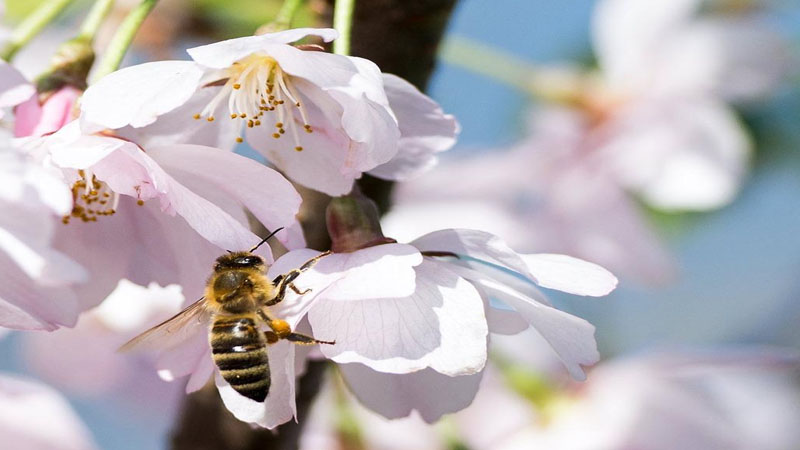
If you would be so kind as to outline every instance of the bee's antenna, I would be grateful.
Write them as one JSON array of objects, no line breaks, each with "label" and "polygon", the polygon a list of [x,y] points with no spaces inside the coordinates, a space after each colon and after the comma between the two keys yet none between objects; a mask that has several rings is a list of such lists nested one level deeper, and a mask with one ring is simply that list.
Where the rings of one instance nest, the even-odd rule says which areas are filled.
[{"label": "bee's antenna", "polygon": [[251,249],[250,248],[249,252],[253,252],[277,233],[282,230],[284,229],[284,227],[280,227],[272,232],[267,236],[261,240],[258,244]]}]

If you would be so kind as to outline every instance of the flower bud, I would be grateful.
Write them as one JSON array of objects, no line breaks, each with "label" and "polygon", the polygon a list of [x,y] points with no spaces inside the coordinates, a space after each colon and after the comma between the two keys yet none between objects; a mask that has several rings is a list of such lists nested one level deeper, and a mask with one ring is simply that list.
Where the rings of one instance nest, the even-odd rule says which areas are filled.
[{"label": "flower bud", "polygon": [[333,198],[327,208],[326,215],[327,228],[332,242],[332,250],[337,253],[355,251],[359,249],[396,241],[383,235],[380,224],[378,208],[373,201],[354,188],[353,192],[345,196]]},{"label": "flower bud", "polygon": [[36,79],[36,83],[40,98],[43,102],[51,94],[66,86],[71,86],[82,91],[87,87],[87,77],[94,61],[95,55],[89,39],[78,37],[61,44],[52,59],[50,68]]}]

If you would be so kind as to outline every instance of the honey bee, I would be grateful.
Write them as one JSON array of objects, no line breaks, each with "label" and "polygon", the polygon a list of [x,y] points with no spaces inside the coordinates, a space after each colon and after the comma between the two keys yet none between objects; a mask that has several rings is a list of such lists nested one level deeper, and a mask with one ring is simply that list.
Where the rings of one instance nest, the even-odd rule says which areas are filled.
[{"label": "honey bee", "polygon": [[[263,402],[267,397],[271,382],[267,351],[267,345],[283,339],[299,344],[334,344],[334,342],[318,340],[310,336],[293,332],[288,322],[274,317],[268,308],[283,301],[287,288],[301,296],[311,290],[300,291],[293,283],[298,276],[312,267],[331,252],[324,252],[310,259],[299,267],[270,281],[266,276],[267,266],[262,258],[253,252],[281,229],[277,229],[249,251],[230,252],[217,258],[203,297],[174,316],[137,336],[120,348],[123,352],[142,347],[159,348],[158,343],[190,328],[201,324],[209,326],[209,339],[213,360],[223,378],[240,394],[258,402]],[[262,324],[269,329],[262,331]]]}]

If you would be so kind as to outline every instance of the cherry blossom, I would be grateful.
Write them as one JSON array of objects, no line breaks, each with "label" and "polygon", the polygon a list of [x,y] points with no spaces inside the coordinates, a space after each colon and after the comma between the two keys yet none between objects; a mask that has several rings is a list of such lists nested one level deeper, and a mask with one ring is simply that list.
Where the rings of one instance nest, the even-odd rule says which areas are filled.
[{"label": "cherry blossom", "polygon": [[[115,288],[120,279],[125,278],[141,285],[157,282],[163,285],[177,283],[184,287],[188,299],[199,297],[212,260],[223,251],[250,248],[260,239],[248,229],[244,206],[270,230],[286,225],[289,229],[278,238],[291,248],[304,244],[295,218],[301,199],[288,181],[275,171],[239,155],[200,145],[153,145],[143,148],[131,141],[104,134],[86,134],[74,121],[52,135],[26,140],[25,147],[62,171],[63,183],[71,187],[71,210],[64,215],[57,233],[57,247],[83,264],[92,274],[92,282],[78,289],[82,300],[90,306],[96,305]],[[269,249],[264,249],[264,255],[270,261]]]},{"label": "cherry blossom", "polygon": [[[161,61],[129,67],[105,77],[87,91],[82,103],[82,121],[114,129],[130,126],[137,128],[153,124],[160,116],[175,110],[200,95],[206,95],[206,104],[192,113],[171,117],[169,127],[180,129],[193,126],[184,123],[192,118],[205,122],[228,121],[236,130],[246,125],[248,143],[267,157],[269,161],[293,180],[331,195],[345,194],[361,174],[389,162],[403,147],[403,162],[411,155],[435,153],[451,146],[456,132],[453,117],[445,116],[432,101],[402,80],[382,74],[372,62],[361,58],[329,54],[310,47],[289,45],[308,36],[315,36],[329,42],[337,37],[337,31],[330,29],[293,29],[280,32],[234,39],[188,49],[193,61]],[[433,157],[428,155],[411,164],[398,162],[377,169],[380,176],[394,178],[407,176],[418,167],[428,167]],[[401,132],[408,134],[401,143]]]},{"label": "cherry blossom", "polygon": [[59,217],[68,213],[73,205],[69,189],[61,180],[60,173],[55,169],[42,166],[19,149],[13,147],[7,142],[1,142],[0,147],[0,175],[4,181],[0,187],[0,203],[4,212],[0,218],[0,314],[0,326],[21,329],[51,330],[61,325],[71,326],[75,324],[78,314],[86,308],[82,298],[75,293],[74,286],[87,280],[87,272],[69,256],[57,249],[57,230]]},{"label": "cherry blossom", "polygon": [[[335,344],[318,347],[322,355],[338,363],[351,390],[364,404],[387,417],[404,417],[416,410],[428,422],[436,421],[443,414],[465,408],[475,395],[486,360],[488,331],[513,335],[531,326],[542,335],[577,380],[585,378],[581,366],[595,363],[598,357],[592,324],[552,307],[536,285],[582,295],[603,296],[615,288],[617,279],[599,266],[562,255],[517,255],[494,235],[470,230],[444,230],[421,237],[409,244],[387,243],[327,256],[297,279],[298,287],[311,290],[303,295],[290,295],[273,309],[275,315],[288,321],[294,329],[307,316],[310,333],[319,339],[335,340]],[[294,417],[295,349],[290,343],[281,341],[269,347],[272,383],[268,399],[261,404],[239,395],[217,375],[217,386],[226,405],[238,419],[271,428]],[[188,375],[187,392],[200,388],[215,372],[205,331],[199,327],[195,332],[176,336],[159,358],[162,377],[169,380]],[[301,248],[285,254],[269,268],[270,279],[299,266],[320,252]]]},{"label": "cherry blossom", "polygon": [[51,388],[34,381],[5,374],[0,374],[0,433],[4,447],[18,449],[88,450],[97,448],[87,428],[80,420],[64,398]]},{"label": "cherry blossom", "polygon": [[[288,300],[281,311],[307,312],[310,326],[317,337],[336,340],[336,345],[320,346],[320,353],[341,365],[342,373],[357,399],[387,417],[403,417],[415,409],[428,423],[467,406],[476,392],[486,358],[487,332],[514,334],[531,327],[541,334],[576,379],[585,378],[581,366],[592,364],[599,358],[594,339],[594,327],[585,321],[554,308],[535,285],[583,295],[602,296],[614,289],[617,279],[599,266],[562,255],[518,255],[497,237],[483,232],[468,230],[442,230],[421,237],[408,244],[383,244],[349,253],[331,255],[322,260],[305,279],[304,285],[313,290],[294,305]],[[302,260],[313,253],[302,249],[285,255],[276,264]],[[398,267],[394,256],[400,250],[407,255],[404,264]],[[373,277],[367,278],[363,273],[369,265]],[[406,275],[413,268],[413,278]]]}]

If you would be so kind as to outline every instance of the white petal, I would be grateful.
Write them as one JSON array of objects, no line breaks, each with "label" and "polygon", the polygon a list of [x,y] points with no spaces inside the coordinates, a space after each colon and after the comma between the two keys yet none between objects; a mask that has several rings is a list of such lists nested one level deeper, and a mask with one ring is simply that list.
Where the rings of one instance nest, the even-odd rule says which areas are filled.
[{"label": "white petal", "polygon": [[462,229],[447,229],[433,232],[416,239],[410,243],[422,251],[430,251],[449,252],[465,256],[507,268],[533,281],[537,280],[521,257],[509,247],[501,238],[482,231]]},{"label": "white petal", "polygon": [[[290,182],[277,172],[246,157],[212,148],[196,145],[173,145],[169,147],[148,148],[147,153],[175,177],[182,173],[190,175],[194,180],[224,193],[235,203],[243,205],[263,224],[270,230],[294,225],[301,201],[300,196]],[[280,233],[275,237],[284,243],[286,234]]]},{"label": "white petal", "polygon": [[454,145],[460,127],[453,116],[444,113],[439,105],[402,78],[389,74],[383,74],[383,82],[389,104],[397,119],[401,135],[398,145],[398,152],[390,161],[371,170],[370,174],[381,178],[393,180],[406,180],[431,168],[438,160],[436,153],[448,150]]},{"label": "white petal", "polygon": [[565,255],[553,254],[530,254],[521,256],[535,276],[540,286],[547,288],[554,289],[578,295],[597,296],[602,296],[606,295],[615,289],[618,281],[615,276],[601,266],[576,258]]},{"label": "white petal", "polygon": [[19,71],[9,64],[4,61],[0,60],[0,118],[4,117],[2,109],[15,106],[22,103],[27,100],[36,93],[36,89]]},{"label": "white petal", "polygon": [[294,345],[287,341],[281,341],[270,346],[268,350],[271,375],[271,384],[268,396],[264,402],[256,402],[239,394],[217,374],[216,383],[225,406],[239,420],[271,429],[292,419],[296,413],[295,398]]},{"label": "white petal", "polygon": [[162,114],[169,112],[187,102],[197,88],[204,70],[191,61],[159,61],[132,66],[109,74],[87,89],[81,101],[81,123],[95,124],[114,129],[126,126],[141,127],[152,123]]},{"label": "white petal", "polygon": [[599,360],[599,355],[594,335],[595,327],[588,322],[582,319],[536,301],[489,279],[473,280],[473,282],[489,296],[497,298],[515,309],[550,345],[564,364],[574,379],[579,380],[585,380],[585,375],[581,366],[593,364]]},{"label": "white petal", "polygon": [[48,148],[54,164],[63,168],[86,169],[103,159],[115,151],[124,147],[130,147],[138,150],[135,144],[119,139],[103,136],[82,134],[78,121],[73,121],[63,127],[53,135],[47,136],[39,140],[40,144]]},{"label": "white petal", "polygon": [[[132,141],[144,148],[177,144],[191,144],[204,145],[227,150],[232,150],[241,131],[241,122],[231,120],[216,120],[209,122],[204,118],[198,120],[194,119],[194,115],[200,113],[208,104],[220,88],[207,87],[197,91],[182,105],[166,113],[160,115],[157,121],[149,125],[138,128],[127,126],[116,131],[116,135]],[[211,113],[216,119],[221,119],[227,116],[227,106],[224,101]]]},{"label": "white petal", "polygon": [[529,328],[529,324],[513,309],[505,305],[498,304],[499,302],[490,298],[485,308],[486,319],[489,331],[494,334],[507,335],[515,335],[520,333]]},{"label": "white petal", "polygon": [[352,156],[346,161],[348,167],[362,171],[366,171],[388,162],[397,154],[400,131],[396,121],[388,108],[367,98],[366,94],[356,97],[336,91],[331,91],[331,94],[343,108],[341,124],[347,134],[355,143],[351,145],[350,151]]},{"label": "white petal", "polygon": [[[248,249],[260,240],[245,226],[213,203],[198,195],[166,173],[147,153],[134,146],[124,146],[91,167],[98,179],[105,182],[117,193],[145,200],[156,198],[160,201],[161,209],[168,214],[178,214],[199,234],[222,249],[231,250]],[[220,151],[220,155],[226,155],[230,157],[230,153]],[[269,255],[268,248],[263,251]]]},{"label": "white petal", "polygon": [[415,294],[402,298],[387,298],[356,301],[335,301],[322,294],[307,315],[315,335],[321,339],[337,341],[335,345],[325,345],[320,348],[324,355],[339,363],[359,362],[378,371],[392,373],[407,373],[430,367],[439,372],[450,376],[472,374],[481,370],[485,364],[487,327],[481,297],[472,285],[439,263],[427,261],[416,267],[417,274]]},{"label": "white petal", "polygon": [[307,36],[320,36],[326,43],[338,38],[338,33],[335,29],[323,28],[298,28],[279,32],[231,39],[215,43],[188,49],[188,54],[198,63],[211,68],[221,69],[231,66],[234,62],[254,53],[269,53],[268,49],[295,42]]},{"label": "white petal", "polygon": [[0,433],[4,447],[10,449],[88,450],[97,448],[93,442],[89,431],[81,421],[64,398],[53,389],[39,383],[5,375],[0,377]]},{"label": "white petal", "polygon": [[214,374],[215,368],[210,349],[200,358],[198,365],[191,374],[184,391],[188,394],[196,391],[202,388],[211,378]]},{"label": "white petal", "polygon": [[53,330],[59,325],[74,326],[81,311],[79,307],[77,297],[71,289],[60,286],[44,286],[30,278],[9,255],[4,252],[0,252],[0,326],[8,328],[21,329],[40,329]]},{"label": "white petal", "polygon": [[[415,248],[404,244],[383,244],[359,250],[352,253],[336,253],[323,258],[311,269],[301,275],[295,284],[301,289],[311,289],[311,293],[305,294],[305,302],[322,298],[326,301],[355,301],[369,299],[404,297],[414,293],[416,274],[413,268],[422,262],[422,257]],[[273,277],[297,267],[319,252],[302,249],[290,252],[280,258],[270,269],[269,276]]]},{"label": "white petal", "polygon": [[158,356],[155,365],[161,378],[166,381],[171,381],[194,373],[204,366],[204,362],[209,356],[208,329],[206,324],[197,324],[193,326],[184,327],[181,332],[166,336],[159,343],[165,347]]},{"label": "white petal", "polygon": [[302,185],[332,196],[344,195],[350,192],[354,180],[361,175],[356,171],[343,169],[348,157],[350,140],[341,130],[330,128],[320,128],[318,120],[310,120],[315,126],[313,134],[302,133],[301,140],[303,151],[295,151],[295,143],[289,135],[274,140],[268,127],[262,126],[246,129],[247,141],[251,146],[262,154],[277,168],[292,180]]},{"label": "white petal", "polygon": [[339,367],[349,388],[363,405],[390,419],[406,417],[415,409],[427,423],[433,423],[445,414],[458,411],[470,405],[478,389],[483,373],[453,377],[446,376],[429,369],[407,374],[387,374],[374,371],[360,364],[344,364]]}]

